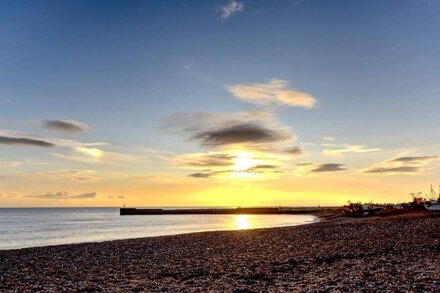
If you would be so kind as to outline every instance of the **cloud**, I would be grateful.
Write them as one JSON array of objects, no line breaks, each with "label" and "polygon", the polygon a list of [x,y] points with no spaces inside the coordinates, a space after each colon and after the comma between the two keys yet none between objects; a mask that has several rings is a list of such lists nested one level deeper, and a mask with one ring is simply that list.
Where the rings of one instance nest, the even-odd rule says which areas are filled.
[{"label": "cloud", "polygon": [[12,137],[4,136],[0,135],[0,144],[15,146],[28,146],[49,147],[54,147],[55,145],[56,144],[50,142],[43,139],[26,137]]},{"label": "cloud", "polygon": [[428,161],[435,160],[439,158],[439,156],[406,156],[404,157],[400,157],[393,159],[392,159],[387,162],[409,163],[412,164],[421,164]]},{"label": "cloud", "polygon": [[68,133],[81,132],[83,132],[89,129],[89,126],[85,123],[73,120],[46,120],[42,122],[42,126],[48,129],[60,131]]},{"label": "cloud", "polygon": [[282,173],[281,169],[280,171],[280,166],[276,165],[266,164],[260,164],[248,168],[243,170],[218,170],[220,171],[205,170],[204,172],[200,172],[189,174],[188,177],[197,178],[214,178],[218,175],[227,174],[241,175],[246,174],[252,174],[257,175],[255,174],[272,173]]},{"label": "cloud", "polygon": [[439,159],[439,156],[402,156],[385,161],[376,165],[377,166],[372,166],[363,171],[365,172],[363,173],[381,175],[404,174],[418,174],[422,173],[426,170],[425,166],[431,161]]},{"label": "cloud", "polygon": [[18,197],[18,194],[16,193],[12,193],[8,192],[10,193],[0,193],[0,198],[8,198],[10,199]]},{"label": "cloud", "polygon": [[115,196],[109,195],[108,198],[111,199],[116,198],[123,199],[126,197],[124,196],[120,196],[122,195],[118,196]]},{"label": "cloud", "polygon": [[74,140],[64,139],[49,137],[41,137],[3,129],[0,129],[0,144],[11,145],[35,146],[44,147],[58,147],[77,148],[81,147],[86,148],[107,145],[107,143],[101,142],[85,143]]},{"label": "cloud", "polygon": [[53,171],[48,171],[41,173],[37,174],[43,177],[56,179],[59,180],[63,180],[81,182],[88,183],[95,182],[101,179],[101,178],[95,175],[95,171],[93,170],[51,170]]},{"label": "cloud", "polygon": [[281,166],[269,164],[260,164],[255,166],[254,166],[242,171],[242,172],[253,173],[280,173],[283,172],[279,170]]},{"label": "cloud", "polygon": [[323,136],[322,139],[328,141],[335,141],[335,138],[331,136]]},{"label": "cloud", "polygon": [[58,191],[60,192],[48,192],[40,194],[34,194],[26,195],[23,197],[34,198],[55,199],[85,199],[94,198],[98,195],[97,194],[96,192],[92,192],[79,194],[73,194],[68,192],[62,191]]},{"label": "cloud", "polygon": [[345,153],[366,153],[378,151],[382,150],[379,148],[368,148],[364,145],[359,145],[339,144],[341,145],[335,144],[321,144],[321,146],[328,147],[323,150],[323,154],[331,156],[341,156]]},{"label": "cloud", "polygon": [[0,179],[5,180],[3,179],[9,180],[18,178],[22,178],[26,176],[27,176],[27,174],[23,172],[8,172],[4,173],[0,173]]},{"label": "cloud", "polygon": [[217,8],[217,12],[219,13],[221,20],[225,20],[229,18],[235,14],[244,10],[244,2],[240,1],[233,0],[229,0],[226,4],[222,5]]},{"label": "cloud", "polygon": [[102,178],[95,175],[95,170],[75,170],[63,169],[61,170],[53,170],[41,172],[31,172],[27,173],[21,172],[16,172],[0,173],[0,179],[6,179],[10,180],[12,179],[23,178],[27,180],[32,180],[36,181],[40,183],[44,181],[44,182],[49,180],[64,181],[80,182],[85,183],[92,183],[102,179]]},{"label": "cloud", "polygon": [[365,173],[376,174],[385,174],[404,173],[419,173],[423,169],[419,166],[398,166],[396,167],[381,167],[371,168],[365,171]]},{"label": "cloud", "polygon": [[268,155],[274,156],[277,159],[287,159],[302,155],[304,151],[301,147],[295,146],[288,146],[285,144],[281,143],[280,145],[276,144],[264,145],[257,145],[249,146],[246,148],[250,151],[254,151],[260,153],[264,153]]},{"label": "cloud", "polygon": [[315,143],[307,142],[300,142],[300,145],[305,146],[315,146]]},{"label": "cloud", "polygon": [[17,161],[0,161],[0,167],[13,168],[20,166],[25,162]]},{"label": "cloud", "polygon": [[269,143],[284,141],[292,138],[291,137],[290,133],[281,130],[266,128],[265,126],[252,123],[242,123],[226,127],[222,127],[215,129],[211,129],[193,134],[192,139],[197,141],[204,146],[215,146],[252,143],[252,144]]},{"label": "cloud", "polygon": [[164,159],[175,166],[201,171],[188,176],[196,178],[210,178],[224,174],[231,173],[235,177],[239,175],[243,177],[256,177],[249,173],[262,173],[263,169],[268,173],[279,173],[279,170],[269,172],[268,168],[261,167],[247,170],[251,167],[259,165],[284,165],[284,160],[291,160],[293,156],[301,154],[303,150],[296,146],[292,146],[295,136],[289,128],[279,125],[273,113],[265,111],[255,111],[251,112],[241,112],[233,114],[215,114],[203,112],[175,113],[162,120],[161,129],[185,135],[187,140],[197,142],[200,146],[215,150],[215,152],[204,153],[182,154],[166,158]]},{"label": "cloud", "polygon": [[342,171],[347,170],[347,169],[342,166],[345,166],[345,164],[327,163],[323,164],[321,164],[314,167],[310,170],[311,173],[330,172]]},{"label": "cloud", "polygon": [[[59,152],[51,153],[54,157],[76,161],[87,162],[100,162],[104,155],[110,155],[110,153],[106,153],[97,147],[107,145],[107,143],[101,142],[86,143],[68,139],[64,139],[49,137],[39,137],[32,135],[0,129],[0,144],[3,144],[13,146],[33,146],[50,148],[48,147],[54,147],[68,149]],[[113,153],[111,158],[120,156],[117,154]]]},{"label": "cloud", "polygon": [[226,171],[213,171],[201,172],[189,174],[188,177],[197,178],[212,178],[216,176],[216,175],[223,174],[231,173],[234,171],[228,171],[224,170]]},{"label": "cloud", "polygon": [[234,160],[236,156],[228,154],[220,153],[210,153],[206,154],[200,153],[194,153],[192,154],[181,154],[174,157],[168,160],[173,164],[178,166],[189,167],[201,168],[212,167],[223,167],[232,166],[235,164]]},{"label": "cloud", "polygon": [[59,158],[80,161],[95,162],[99,162],[105,153],[97,147],[108,145],[106,142],[98,142],[86,143],[74,140],[64,139],[49,137],[40,137],[7,130],[0,129],[0,144],[15,146],[18,145],[44,147],[55,147],[68,150],[67,152],[73,153],[77,155],[65,154],[66,150],[51,154]]},{"label": "cloud", "polygon": [[302,92],[300,92],[288,87],[289,83],[288,81],[279,79],[272,79],[269,83],[265,84],[260,83],[248,84],[239,84],[227,86],[227,90],[237,98],[245,101],[267,106],[268,105],[285,105],[295,107],[300,107],[309,109],[315,107],[317,102],[315,98],[309,94]]},{"label": "cloud", "polygon": [[299,147],[298,146],[294,146],[294,147],[287,148],[283,150],[283,152],[288,154],[295,155],[299,155],[303,154],[303,150]]},{"label": "cloud", "polygon": [[176,113],[169,116],[163,120],[162,127],[168,130],[174,130],[188,134],[188,141],[197,141],[201,146],[210,147],[216,147],[236,145],[248,146],[253,145],[280,143],[293,140],[294,136],[287,127],[280,127],[272,115],[267,113],[263,115],[261,112],[251,112],[241,113],[234,115],[221,115],[202,112],[191,112],[187,113]]}]

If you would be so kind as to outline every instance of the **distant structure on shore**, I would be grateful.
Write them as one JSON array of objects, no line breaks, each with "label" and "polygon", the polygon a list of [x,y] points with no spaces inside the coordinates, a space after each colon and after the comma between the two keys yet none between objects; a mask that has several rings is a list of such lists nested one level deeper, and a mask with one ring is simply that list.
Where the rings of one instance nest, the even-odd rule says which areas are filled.
[{"label": "distant structure on shore", "polygon": [[349,202],[349,204],[343,207],[343,214],[346,216],[369,216],[390,214],[397,213],[400,211],[421,210],[436,211],[440,211],[440,185],[439,188],[439,193],[436,193],[431,185],[430,195],[421,196],[422,192],[410,193],[413,199],[412,202],[397,204],[377,204],[371,203],[367,204],[357,203],[353,203]]},{"label": "distant structure on shore", "polygon": [[436,193],[431,185],[430,195],[425,195],[425,197],[421,197],[422,192],[415,193],[411,193],[412,197],[413,195],[413,200],[412,204],[415,208],[431,210],[436,211],[440,211],[440,185],[439,188],[439,193]]}]

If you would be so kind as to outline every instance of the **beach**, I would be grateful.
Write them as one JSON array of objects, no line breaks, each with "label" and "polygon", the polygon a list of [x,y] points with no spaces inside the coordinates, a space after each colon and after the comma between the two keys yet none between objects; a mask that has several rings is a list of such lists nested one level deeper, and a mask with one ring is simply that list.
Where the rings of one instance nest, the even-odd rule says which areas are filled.
[{"label": "beach", "polygon": [[52,246],[0,251],[0,292],[66,291],[91,292],[225,292],[294,292],[299,291],[334,292],[367,291],[438,292],[440,287],[440,218],[438,214],[422,213],[416,214],[354,220],[331,220],[299,226],[249,230],[208,232],[102,242]]}]

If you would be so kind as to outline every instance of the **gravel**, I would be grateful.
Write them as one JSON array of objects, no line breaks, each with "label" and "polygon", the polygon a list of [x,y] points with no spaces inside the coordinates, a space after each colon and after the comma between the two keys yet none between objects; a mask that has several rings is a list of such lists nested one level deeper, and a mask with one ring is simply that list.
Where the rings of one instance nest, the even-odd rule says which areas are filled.
[{"label": "gravel", "polygon": [[440,216],[435,214],[417,214],[348,222],[328,221],[303,226],[250,230],[196,233],[192,234],[55,246],[0,251],[0,292],[178,292],[298,292],[369,292],[373,291],[392,292],[440,292]]}]

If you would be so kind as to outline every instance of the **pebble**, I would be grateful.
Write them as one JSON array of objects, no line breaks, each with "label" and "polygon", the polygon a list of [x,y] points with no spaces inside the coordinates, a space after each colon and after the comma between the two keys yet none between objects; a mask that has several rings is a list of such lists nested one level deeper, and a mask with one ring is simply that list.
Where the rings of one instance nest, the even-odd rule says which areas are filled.
[{"label": "pebble", "polygon": [[42,247],[0,251],[0,292],[188,292],[369,292],[373,291],[394,292],[440,292],[440,217],[434,217],[424,214],[419,214],[341,222],[331,220],[303,226],[250,230],[197,233],[182,235]]}]

